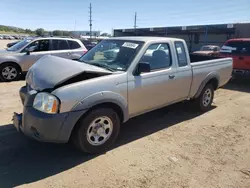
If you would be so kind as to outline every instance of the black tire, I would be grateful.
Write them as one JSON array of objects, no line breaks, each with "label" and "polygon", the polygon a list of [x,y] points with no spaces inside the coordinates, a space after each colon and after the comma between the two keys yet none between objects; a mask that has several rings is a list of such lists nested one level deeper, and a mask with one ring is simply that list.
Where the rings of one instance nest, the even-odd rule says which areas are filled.
[{"label": "black tire", "polygon": [[[205,112],[209,110],[210,108],[211,110],[211,106],[213,102],[214,94],[214,88],[212,84],[207,84],[203,89],[200,94],[198,98],[194,100],[197,109],[202,112]],[[206,94],[210,93],[208,94],[210,94],[210,100],[206,99],[205,98]]]},{"label": "black tire", "polygon": [[[4,82],[8,82],[15,81],[19,79],[21,75],[21,71],[17,64],[13,63],[2,63],[4,64],[0,64],[0,80]],[[10,67],[15,70],[14,71],[13,73],[17,74],[16,75],[14,78],[13,76],[9,78],[9,79],[4,76],[3,73],[3,72],[6,67]]]},{"label": "black tire", "polygon": [[[76,126],[77,126],[77,128],[74,132],[72,136],[73,142],[76,146],[77,148],[86,153],[95,154],[104,152],[110,148],[117,138],[120,130],[120,121],[119,117],[115,111],[113,109],[109,108],[97,108],[99,109],[94,109],[87,114],[87,115],[80,119]],[[89,128],[91,124],[94,120],[99,118],[100,117],[107,117],[111,120],[113,125],[113,129],[111,134],[107,140],[101,145],[97,145],[97,146],[90,143],[87,138],[87,134],[89,130]]]}]

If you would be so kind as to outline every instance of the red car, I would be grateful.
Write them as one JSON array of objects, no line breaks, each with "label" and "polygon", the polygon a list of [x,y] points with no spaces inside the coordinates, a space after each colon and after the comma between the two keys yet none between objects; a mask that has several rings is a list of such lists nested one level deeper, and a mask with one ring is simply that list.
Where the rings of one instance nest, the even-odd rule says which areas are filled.
[{"label": "red car", "polygon": [[236,77],[246,77],[250,78],[250,38],[240,38],[236,39],[231,39],[226,42],[222,47],[220,51],[220,56],[223,57],[232,57],[233,59],[233,76]]}]

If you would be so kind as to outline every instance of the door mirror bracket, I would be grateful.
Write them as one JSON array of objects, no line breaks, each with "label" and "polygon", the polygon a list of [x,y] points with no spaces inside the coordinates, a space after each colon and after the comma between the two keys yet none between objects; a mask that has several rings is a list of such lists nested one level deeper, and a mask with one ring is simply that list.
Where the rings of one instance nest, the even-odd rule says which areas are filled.
[{"label": "door mirror bracket", "polygon": [[142,62],[138,63],[137,67],[134,72],[135,77],[136,76],[139,76],[141,73],[150,72],[151,69],[149,63],[145,62]]}]

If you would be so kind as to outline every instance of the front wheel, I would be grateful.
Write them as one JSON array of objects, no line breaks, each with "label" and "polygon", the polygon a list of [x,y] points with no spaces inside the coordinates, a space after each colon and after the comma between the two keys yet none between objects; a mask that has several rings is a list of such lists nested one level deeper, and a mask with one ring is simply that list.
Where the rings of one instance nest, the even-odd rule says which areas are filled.
[{"label": "front wheel", "polygon": [[5,63],[1,65],[0,66],[0,80],[6,82],[8,82],[18,80],[18,79],[21,75],[21,73],[18,66],[13,63]]},{"label": "front wheel", "polygon": [[115,141],[118,136],[120,128],[120,120],[117,114],[113,109],[107,108],[100,108],[98,109],[94,109],[79,121],[77,127],[78,127],[73,136],[74,143],[81,151],[94,154],[95,153],[100,153],[106,151]]},{"label": "front wheel", "polygon": [[211,107],[213,101],[214,95],[214,88],[211,84],[207,84],[203,89],[198,98],[196,99],[195,100],[196,106],[200,111],[204,112],[208,111]]}]

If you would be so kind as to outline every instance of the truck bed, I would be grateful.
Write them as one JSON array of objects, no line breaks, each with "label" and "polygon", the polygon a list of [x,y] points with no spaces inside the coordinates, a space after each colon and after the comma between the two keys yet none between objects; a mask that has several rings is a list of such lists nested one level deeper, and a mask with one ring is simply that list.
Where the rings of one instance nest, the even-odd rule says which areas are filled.
[{"label": "truck bed", "polygon": [[[206,82],[207,79],[211,76],[216,76],[220,82],[218,84],[218,88],[222,86],[227,83],[229,78],[231,77],[232,69],[232,59],[230,58],[224,58],[212,57],[204,56],[204,61],[192,62],[191,65],[193,73],[193,77],[192,84],[190,92],[190,98],[192,98],[196,94],[199,89],[200,86],[202,86],[202,82]],[[199,57],[200,61],[203,57]]]},{"label": "truck bed", "polygon": [[201,61],[212,60],[216,59],[220,59],[223,57],[219,57],[209,56],[203,55],[193,54],[189,54],[191,64],[192,63],[193,63]]}]

